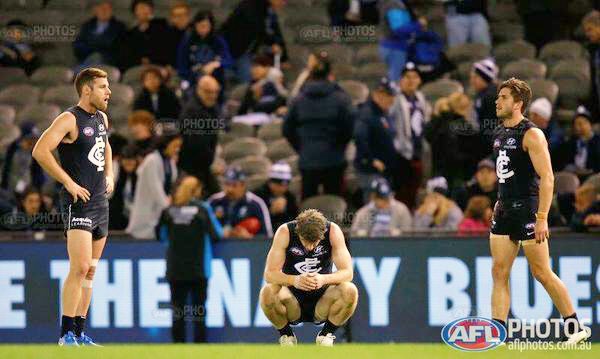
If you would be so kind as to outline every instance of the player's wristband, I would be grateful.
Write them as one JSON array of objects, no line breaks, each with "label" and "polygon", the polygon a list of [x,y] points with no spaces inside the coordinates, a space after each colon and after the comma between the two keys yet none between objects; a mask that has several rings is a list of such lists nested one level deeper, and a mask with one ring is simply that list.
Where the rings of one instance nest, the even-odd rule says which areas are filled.
[{"label": "player's wristband", "polygon": [[537,220],[547,220],[547,213],[537,212],[536,215],[535,214]]}]

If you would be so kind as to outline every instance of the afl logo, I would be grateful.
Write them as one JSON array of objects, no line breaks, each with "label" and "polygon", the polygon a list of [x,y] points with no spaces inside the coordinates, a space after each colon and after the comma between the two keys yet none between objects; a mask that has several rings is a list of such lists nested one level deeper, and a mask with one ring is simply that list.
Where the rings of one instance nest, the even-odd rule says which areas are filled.
[{"label": "afl logo", "polygon": [[507,332],[504,326],[495,321],[480,317],[466,317],[451,322],[444,326],[441,332],[441,336],[444,342],[455,349],[466,351],[484,351],[494,349],[506,340]]},{"label": "afl logo", "polygon": [[493,147],[496,148],[500,147],[501,142],[499,141],[501,140],[497,139],[494,142]]},{"label": "afl logo", "polygon": [[90,137],[94,135],[94,129],[91,127],[85,127],[83,130],[84,135]]},{"label": "afl logo", "polygon": [[509,138],[506,143],[507,145],[511,146],[515,144],[516,142],[517,141],[513,138]]},{"label": "afl logo", "polygon": [[304,251],[301,249],[297,247],[291,247],[290,250],[291,253],[295,255],[300,256],[304,255]]}]

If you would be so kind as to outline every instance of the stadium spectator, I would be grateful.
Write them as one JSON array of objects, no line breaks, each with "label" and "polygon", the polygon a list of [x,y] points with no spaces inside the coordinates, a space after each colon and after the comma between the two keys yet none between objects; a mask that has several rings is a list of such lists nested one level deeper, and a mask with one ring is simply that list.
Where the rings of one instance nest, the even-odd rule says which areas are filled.
[{"label": "stadium spectator", "polygon": [[106,64],[116,66],[118,62],[119,46],[124,37],[126,32],[126,28],[125,24],[114,17],[112,3],[110,0],[101,0],[96,2],[93,8],[94,17],[84,23],[81,27],[78,35],[73,45],[74,54],[78,61],[81,68],[96,64]]},{"label": "stadium spectator", "polygon": [[452,200],[447,197],[448,189],[448,185],[446,179],[442,177],[435,177],[427,181],[426,187],[427,193],[421,206],[416,210],[413,223],[415,228],[420,229],[433,229],[456,230],[463,218],[463,214],[460,208]]},{"label": "stadium spectator", "polygon": [[600,196],[596,188],[590,184],[585,184],[578,188],[575,195],[575,210],[570,223],[572,230],[580,232],[584,232],[590,229],[590,227],[596,227],[600,226]]},{"label": "stadium spectator", "polygon": [[380,16],[383,35],[380,44],[380,55],[383,61],[387,64],[388,70],[388,77],[395,81],[399,79],[407,61],[408,51],[411,43],[421,27],[414,14],[409,4],[404,0],[384,0],[379,2]]},{"label": "stadium spectator", "polygon": [[498,68],[492,59],[484,59],[474,63],[470,73],[469,82],[471,88],[476,94],[474,101],[474,105],[477,125],[482,135],[483,140],[482,149],[485,155],[492,153],[492,141],[493,131],[499,123],[498,122],[496,112],[497,85]]},{"label": "stadium spectator", "polygon": [[[211,208],[207,203],[199,201],[203,187],[197,177],[187,176],[182,179],[173,196],[173,204],[163,211],[157,230],[157,236],[161,242],[168,243],[166,258],[166,278],[169,283],[171,294],[172,318],[172,336],[173,342],[178,343],[186,342],[186,325],[188,321],[192,321],[194,326],[193,339],[195,343],[206,342],[206,320],[205,302],[207,297],[208,279],[211,274],[212,244],[222,237],[222,229]],[[191,296],[191,304],[187,301]]]},{"label": "stadium spectator", "polygon": [[21,68],[25,71],[27,75],[31,75],[41,64],[40,58],[37,55],[30,44],[26,42],[28,29],[25,23],[20,20],[12,20],[7,23],[5,29],[5,33],[0,40],[0,66],[17,67]]},{"label": "stadium spectator", "polygon": [[270,114],[274,112],[280,112],[284,106],[285,108],[287,92],[277,77],[273,75],[273,70],[271,60],[267,55],[256,55],[253,60],[251,70],[252,80],[248,87],[238,112],[240,114],[244,114],[258,112]]},{"label": "stadium spectator", "polygon": [[59,223],[52,223],[48,220],[52,219],[48,215],[50,211],[46,206],[44,202],[42,193],[37,189],[33,187],[27,187],[19,197],[19,202],[12,215],[14,219],[16,226],[8,229],[41,231],[49,229],[53,229],[52,225],[59,225]]},{"label": "stadium spectator", "polygon": [[150,65],[141,73],[141,80],[143,89],[134,102],[134,110],[145,110],[152,113],[159,122],[166,120],[178,119],[180,110],[180,103],[175,93],[164,84],[165,80],[160,68],[156,66]]},{"label": "stadium spectator", "polygon": [[465,209],[470,199],[476,196],[484,196],[488,198],[493,205],[497,199],[497,179],[494,162],[487,158],[480,161],[477,166],[477,170],[472,179],[468,181],[465,185],[455,190],[453,197],[454,199],[461,209]]},{"label": "stadium spectator", "polygon": [[521,22],[524,26],[525,34],[525,39],[536,46],[539,51],[547,43],[564,38],[564,25],[568,20],[568,15],[568,2],[557,0],[516,0],[518,13],[521,17]]},{"label": "stadium spectator", "polygon": [[487,0],[445,0],[446,23],[446,27],[448,46],[450,47],[466,43],[480,43],[491,47],[491,40],[488,21],[487,20]]},{"label": "stadium spectator", "polygon": [[569,140],[559,147],[553,159],[555,162],[555,170],[562,170],[572,172],[583,178],[595,173],[600,172],[600,135],[594,133],[591,122],[592,120],[591,114],[581,105],[577,110],[573,123],[573,134]]},{"label": "stadium spectator", "polygon": [[154,17],[154,5],[153,0],[133,0],[131,10],[135,17],[135,26],[127,31],[123,45],[121,48],[121,67],[124,69],[143,64],[170,65],[174,55],[161,46],[157,46],[157,44],[168,44],[170,31],[167,21],[163,18],[158,18]]},{"label": "stadium spectator", "polygon": [[564,130],[554,121],[552,121],[552,105],[547,98],[538,98],[530,104],[529,113],[529,119],[545,133],[549,145],[549,149],[552,151],[562,144],[564,140]]},{"label": "stadium spectator", "polygon": [[246,189],[246,174],[238,167],[229,167],[224,176],[225,181],[224,190],[211,196],[208,200],[224,230],[224,238],[238,238],[249,239],[257,235],[272,237],[273,233],[269,211],[264,201],[259,197]]},{"label": "stadium spectator", "polygon": [[298,213],[298,208],[295,196],[289,191],[289,184],[292,178],[292,171],[290,166],[285,162],[277,162],[271,166],[269,174],[269,180],[261,187],[255,191],[256,195],[262,198],[269,210],[273,228],[277,228],[283,224],[294,219]]},{"label": "stadium spectator", "polygon": [[349,26],[372,25],[377,25],[379,22],[379,13],[377,7],[377,0],[329,0],[327,8],[331,26],[344,27]]},{"label": "stadium spectator", "polygon": [[127,226],[133,204],[137,181],[138,155],[138,150],[134,145],[129,145],[122,150],[118,160],[118,169],[115,173],[115,187],[109,202],[109,223],[110,229],[119,230],[124,230]]},{"label": "stadium spectator", "polygon": [[170,64],[174,67],[178,66],[177,59],[177,55],[179,46],[183,38],[191,23],[191,10],[189,5],[183,1],[176,1],[170,5],[168,22],[169,26],[169,39],[166,45],[170,47],[170,49],[164,48],[171,56]]},{"label": "stadium spectator", "polygon": [[390,184],[383,178],[375,178],[370,185],[371,198],[370,202],[358,210],[352,223],[351,232],[353,236],[364,237],[383,237],[398,236],[404,231],[410,230],[412,226],[412,217],[406,205],[394,199]]},{"label": "stadium spectator", "polygon": [[191,28],[185,33],[177,51],[177,68],[179,76],[190,84],[195,84],[198,78],[204,75],[210,75],[216,78],[219,82],[222,90],[224,88],[225,82],[225,69],[233,66],[233,60],[229,51],[227,44],[221,35],[217,34],[215,20],[211,11],[199,11],[194,17]]},{"label": "stadium spectator", "polygon": [[283,35],[280,29],[277,12],[285,6],[285,0],[242,0],[233,11],[221,27],[221,31],[228,45],[235,62],[236,76],[240,82],[251,82],[251,60],[254,54],[264,52],[260,49],[267,47],[270,53],[280,57],[281,62],[287,61],[287,52]]},{"label": "stadium spectator", "polygon": [[600,118],[600,11],[596,10],[593,10],[582,19],[582,25],[586,36],[589,41],[589,47],[588,45],[591,79],[591,89],[587,106],[591,111],[593,118]]},{"label": "stadium spectator", "polygon": [[299,167],[302,177],[302,194],[304,199],[318,194],[318,186],[323,184],[325,194],[340,194],[341,190],[344,170],[346,166],[345,151],[347,145],[352,137],[354,124],[354,110],[349,96],[335,83],[329,80],[331,72],[331,64],[328,59],[322,59],[311,72],[310,79],[304,86],[300,94],[292,101],[282,129],[283,134],[299,155]]},{"label": "stadium spectator", "polygon": [[399,154],[394,143],[396,135],[396,120],[390,113],[397,91],[395,85],[387,78],[382,78],[379,84],[371,93],[369,98],[358,110],[354,132],[354,138],[356,146],[356,155],[354,161],[360,188],[362,189],[364,203],[369,202],[371,182],[378,176],[383,176],[391,182],[394,178],[393,174],[398,172]]},{"label": "stadium spectator", "polygon": [[197,82],[194,95],[184,106],[180,114],[178,127],[182,131],[183,139],[183,145],[180,157],[179,166],[183,171],[200,179],[204,187],[203,191],[210,195],[221,190],[211,171],[211,166],[214,160],[217,145],[218,135],[225,127],[223,116],[218,105],[218,99],[220,91],[220,86],[216,79],[208,75],[203,75]]},{"label": "stadium spectator", "polygon": [[452,191],[462,185],[473,173],[480,154],[474,151],[480,141],[479,136],[467,118],[471,114],[472,108],[471,101],[468,96],[462,93],[453,93],[448,98],[449,111],[445,112],[433,117],[431,121],[425,126],[424,135],[430,144],[432,153],[432,165],[433,175],[445,177]]},{"label": "stadium spectator", "polygon": [[394,171],[395,177],[392,182],[396,197],[410,208],[414,208],[416,192],[421,183],[422,171],[423,129],[425,125],[429,120],[431,111],[423,93],[419,91],[421,80],[418,70],[414,64],[409,62],[402,71],[399,86],[400,90],[390,111],[397,126],[394,144],[396,150],[400,153],[398,171]]},{"label": "stadium spectator", "polygon": [[[317,66],[319,62],[323,61],[328,60],[329,54],[325,51],[317,51],[319,52],[314,52],[309,55],[307,61],[305,68],[299,74],[295,81],[289,96],[288,101],[296,97],[300,93],[302,88],[310,76],[311,71]],[[330,80],[332,81],[335,79],[331,76]]]},{"label": "stadium spectator", "polygon": [[36,188],[41,188],[46,181],[46,177],[37,161],[33,161],[32,150],[40,135],[39,129],[31,122],[23,122],[20,126],[21,136],[11,144],[8,148],[4,158],[4,163],[2,171],[2,180],[1,187],[6,190],[20,194],[28,187],[32,186]]},{"label": "stadium spectator", "polygon": [[426,83],[437,79],[446,73],[455,69],[457,67],[450,62],[443,50],[444,48],[444,42],[438,34],[428,28],[428,20],[424,17],[419,17],[418,21],[422,27],[416,34],[414,42],[409,48],[408,61],[415,63],[421,75],[423,82]]},{"label": "stadium spectator", "polygon": [[490,230],[490,223],[493,213],[490,199],[486,196],[474,196],[469,199],[467,207],[465,211],[463,220],[458,224],[458,235],[464,235],[486,232]]},{"label": "stadium spectator", "polygon": [[137,170],[137,179],[133,204],[131,208],[129,221],[126,232],[136,239],[155,239],[154,229],[158,223],[161,213],[171,202],[171,196],[172,188],[178,176],[177,162],[182,143],[181,135],[167,132],[160,137],[157,142],[157,149],[145,157]]},{"label": "stadium spectator", "polygon": [[154,129],[155,119],[151,112],[143,110],[136,110],[131,113],[128,118],[128,126],[130,134],[131,134],[132,142],[139,150],[138,154],[143,159],[146,155],[154,150],[155,140]]}]

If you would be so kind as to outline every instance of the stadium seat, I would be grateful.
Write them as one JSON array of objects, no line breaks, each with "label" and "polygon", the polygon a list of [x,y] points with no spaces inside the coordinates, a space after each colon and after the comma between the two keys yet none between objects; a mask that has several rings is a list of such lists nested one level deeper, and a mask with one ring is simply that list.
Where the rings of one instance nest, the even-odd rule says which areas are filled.
[{"label": "stadium seat", "polygon": [[568,124],[570,125],[575,115],[575,111],[574,110],[564,109],[559,109],[556,111],[556,115],[555,115],[557,120],[561,126]]},{"label": "stadium seat", "polygon": [[46,87],[64,84],[64,85],[71,84],[74,76],[73,72],[70,68],[62,66],[47,66],[37,69],[31,76],[31,82],[36,85],[41,86],[46,86]]},{"label": "stadium seat", "polygon": [[570,60],[585,59],[587,55],[587,51],[585,49],[580,43],[575,41],[562,40],[553,42],[547,44],[540,50],[539,59],[545,63],[550,67],[562,60]]},{"label": "stadium seat", "polygon": [[236,165],[240,167],[244,173],[248,176],[260,174],[263,175],[268,175],[272,163],[268,158],[261,156],[245,156],[247,157],[240,158],[232,162],[231,165]]},{"label": "stadium seat", "polygon": [[554,174],[555,181],[554,182],[555,192],[558,194],[571,193],[575,193],[580,184],[579,178],[575,174],[568,172],[561,171]]},{"label": "stadium seat", "polygon": [[144,65],[137,65],[139,66],[134,66],[126,70],[123,74],[121,81],[122,83],[127,84],[132,86],[136,85],[141,84],[141,73],[144,71],[145,67]]},{"label": "stadium seat", "polygon": [[267,152],[267,148],[265,144],[260,140],[256,138],[251,138],[245,137],[243,138],[238,138],[226,144],[223,149],[223,157],[228,164],[239,158],[240,158],[252,155],[259,156],[263,156]]},{"label": "stadium seat", "polygon": [[20,137],[20,129],[14,124],[5,124],[0,122],[0,159],[4,160],[8,146],[13,142]]},{"label": "stadium seat", "polygon": [[452,74],[452,78],[456,79],[457,80],[463,84],[463,86],[467,86],[468,88],[470,74],[473,66],[473,62],[470,61],[459,63],[456,69]]},{"label": "stadium seat", "polygon": [[367,64],[363,65],[357,70],[356,75],[356,79],[364,82],[368,86],[372,84],[374,85],[378,83],[382,77],[387,76],[387,67],[385,63],[379,62],[374,62]]},{"label": "stadium seat", "polygon": [[266,143],[274,141],[282,138],[282,130],[283,120],[275,120],[275,121],[262,125],[258,130],[257,137],[262,140]]},{"label": "stadium seat", "polygon": [[513,77],[525,80],[542,79],[546,77],[547,70],[547,66],[543,62],[535,60],[523,59],[524,60],[513,61],[509,63],[502,69],[501,74],[501,78],[506,79]]},{"label": "stadium seat", "polygon": [[490,48],[486,45],[475,43],[467,43],[465,44],[459,45],[451,47],[447,50],[446,54],[449,60],[454,63],[457,63],[469,61],[477,61],[486,58],[490,56]]},{"label": "stadium seat", "polygon": [[134,92],[130,85],[123,84],[119,83],[115,83],[110,85],[111,94],[109,102],[110,105],[119,106],[129,106],[133,103],[134,97]]},{"label": "stadium seat", "polygon": [[561,108],[574,109],[589,96],[591,82],[589,74],[589,68],[576,65],[578,63],[583,65],[583,61],[561,61],[553,67],[550,76],[551,79],[556,82],[560,90],[559,103]]},{"label": "stadium seat", "polygon": [[357,52],[355,58],[356,56],[355,63],[361,65],[381,61],[379,51],[379,47],[377,46],[366,45],[359,48]]},{"label": "stadium seat", "polygon": [[282,161],[286,162],[289,166],[290,165],[292,171],[292,175],[295,176],[300,174],[298,163],[299,163],[299,157],[298,155],[294,155],[283,159]]},{"label": "stadium seat", "polygon": [[24,83],[28,81],[28,77],[23,69],[16,67],[0,67],[0,90],[7,86],[12,84],[19,83]]},{"label": "stadium seat", "polygon": [[577,59],[573,60],[561,60],[551,67],[550,74],[549,78],[568,77],[575,76],[582,80],[585,79],[589,80],[591,77],[591,75],[588,61],[583,59]]},{"label": "stadium seat", "polygon": [[37,87],[32,85],[26,84],[14,84],[7,87],[0,91],[0,103],[8,104],[13,106],[18,111],[26,105],[36,103],[40,96],[41,90]]},{"label": "stadium seat", "polygon": [[87,12],[88,5],[90,5],[88,0],[72,1],[74,0],[51,0],[47,2],[46,9],[63,10],[61,11],[70,10],[78,10],[82,12]]},{"label": "stadium seat", "polygon": [[[331,44],[329,45],[321,46],[317,47],[317,51],[326,51],[336,64],[344,63],[349,64],[353,64],[353,60],[354,52],[351,47],[337,44]],[[335,71],[335,64],[333,68]]]},{"label": "stadium seat", "polygon": [[536,53],[536,49],[534,45],[524,40],[517,40],[503,43],[495,47],[493,50],[494,59],[498,66],[502,67],[512,61],[516,61],[522,59],[535,59]]},{"label": "stadium seat", "polygon": [[0,104],[0,124],[7,125],[13,124],[15,120],[16,116],[16,112],[14,108],[12,106],[8,105]]},{"label": "stadium seat", "polygon": [[333,73],[337,81],[338,80],[350,80],[354,78],[355,78],[356,69],[353,65],[344,63],[340,63],[333,66]]},{"label": "stadium seat", "polygon": [[[65,17],[64,13],[58,10],[43,10],[39,8],[34,11],[29,11],[23,16],[22,20],[27,24],[44,25],[48,25],[65,24]],[[75,34],[67,34],[64,39],[57,37],[62,35],[53,34],[52,37],[50,31],[48,35],[40,34],[34,41],[41,42],[46,42],[59,41],[64,40],[65,42],[69,42],[74,41]]]},{"label": "stadium seat", "polygon": [[493,10],[489,11],[490,20],[493,22],[510,21],[520,20],[520,17],[517,11],[515,4],[511,2],[504,2],[496,1],[493,7]]},{"label": "stadium seat", "polygon": [[254,135],[254,131],[255,131],[253,126],[245,123],[236,122],[232,122],[234,123],[231,123],[230,128],[228,132],[232,133],[234,136],[239,137],[253,137]]},{"label": "stadium seat", "polygon": [[333,195],[318,195],[305,199],[300,206],[300,211],[308,209],[317,209],[323,213],[328,220],[340,223],[341,224],[344,222],[345,214],[347,207],[346,201],[341,197]]},{"label": "stadium seat", "polygon": [[94,67],[96,67],[101,69],[108,73],[108,79],[110,83],[115,83],[120,81],[121,77],[121,73],[119,69],[113,66],[107,65],[98,65]]},{"label": "stadium seat", "polygon": [[0,7],[6,9],[10,9],[14,10],[19,9],[24,9],[34,11],[42,9],[44,1],[42,0],[29,0],[25,1],[21,0],[4,0],[0,3]]},{"label": "stadium seat", "polygon": [[42,102],[47,103],[56,104],[63,110],[67,108],[76,104],[79,99],[76,90],[73,85],[60,85],[47,88],[44,92],[42,96]]},{"label": "stadium seat", "polygon": [[277,162],[278,161],[296,154],[295,150],[293,148],[285,138],[274,141],[268,144],[268,147],[266,152],[266,156],[273,162]]},{"label": "stadium seat", "polygon": [[533,100],[541,97],[545,97],[551,102],[553,106],[555,105],[559,94],[559,87],[554,81],[546,79],[535,79],[528,82],[532,90]]},{"label": "stadium seat", "polygon": [[364,102],[368,99],[369,94],[369,90],[367,86],[363,83],[359,81],[351,80],[345,80],[339,82],[339,86],[351,97],[353,105],[357,105]]},{"label": "stadium seat", "polygon": [[225,145],[231,142],[236,139],[241,138],[235,135],[237,134],[235,134],[227,132],[220,132],[218,136],[218,143],[222,145]]},{"label": "stadium seat", "polygon": [[493,43],[498,44],[505,42],[511,41],[515,41],[524,39],[524,27],[521,23],[511,22],[507,22],[503,21],[490,24],[490,30],[492,38]]},{"label": "stadium seat", "polygon": [[426,99],[433,105],[439,98],[448,96],[453,93],[458,92],[465,92],[462,84],[457,81],[449,79],[441,79],[426,84],[421,88],[421,92],[425,95]]},{"label": "stadium seat", "polygon": [[58,44],[54,44],[50,47],[40,51],[40,57],[42,58],[44,65],[48,66],[52,65],[72,67],[78,62],[74,55],[72,47],[70,43],[60,43]]},{"label": "stadium seat", "polygon": [[257,190],[262,186],[268,181],[269,177],[267,174],[253,174],[255,175],[251,175],[246,178],[246,185],[248,190],[252,192]]},{"label": "stadium seat", "polygon": [[129,114],[131,113],[129,106],[119,106],[109,103],[107,110],[107,115],[116,131],[123,134],[128,135],[129,131],[127,122]]},{"label": "stadium seat", "polygon": [[33,104],[25,107],[17,113],[17,119],[16,123],[19,124],[23,123],[25,121],[31,121],[38,125],[38,127],[42,130],[46,129],[51,123],[61,112],[60,108],[56,105],[52,104]]}]

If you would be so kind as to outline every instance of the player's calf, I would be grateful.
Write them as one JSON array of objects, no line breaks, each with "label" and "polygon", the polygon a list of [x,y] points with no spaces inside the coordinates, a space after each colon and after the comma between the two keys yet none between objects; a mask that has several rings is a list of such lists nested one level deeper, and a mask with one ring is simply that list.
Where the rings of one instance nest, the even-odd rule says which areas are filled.
[{"label": "player's calf", "polygon": [[316,316],[326,320],[323,328],[316,337],[316,344],[322,346],[332,346],[335,338],[334,332],[341,326],[344,325],[353,314],[356,308],[358,301],[358,289],[352,282],[344,282],[332,287],[328,288],[322,299],[317,305],[315,312]]},{"label": "player's calf", "polygon": [[280,335],[279,343],[283,346],[291,346],[296,345],[297,340],[293,331],[290,325],[290,320],[288,317],[289,312],[287,308],[294,305],[298,306],[297,302],[291,293],[287,288],[278,285],[270,284],[266,284],[261,290],[259,298],[261,307],[266,316],[278,331]]}]

